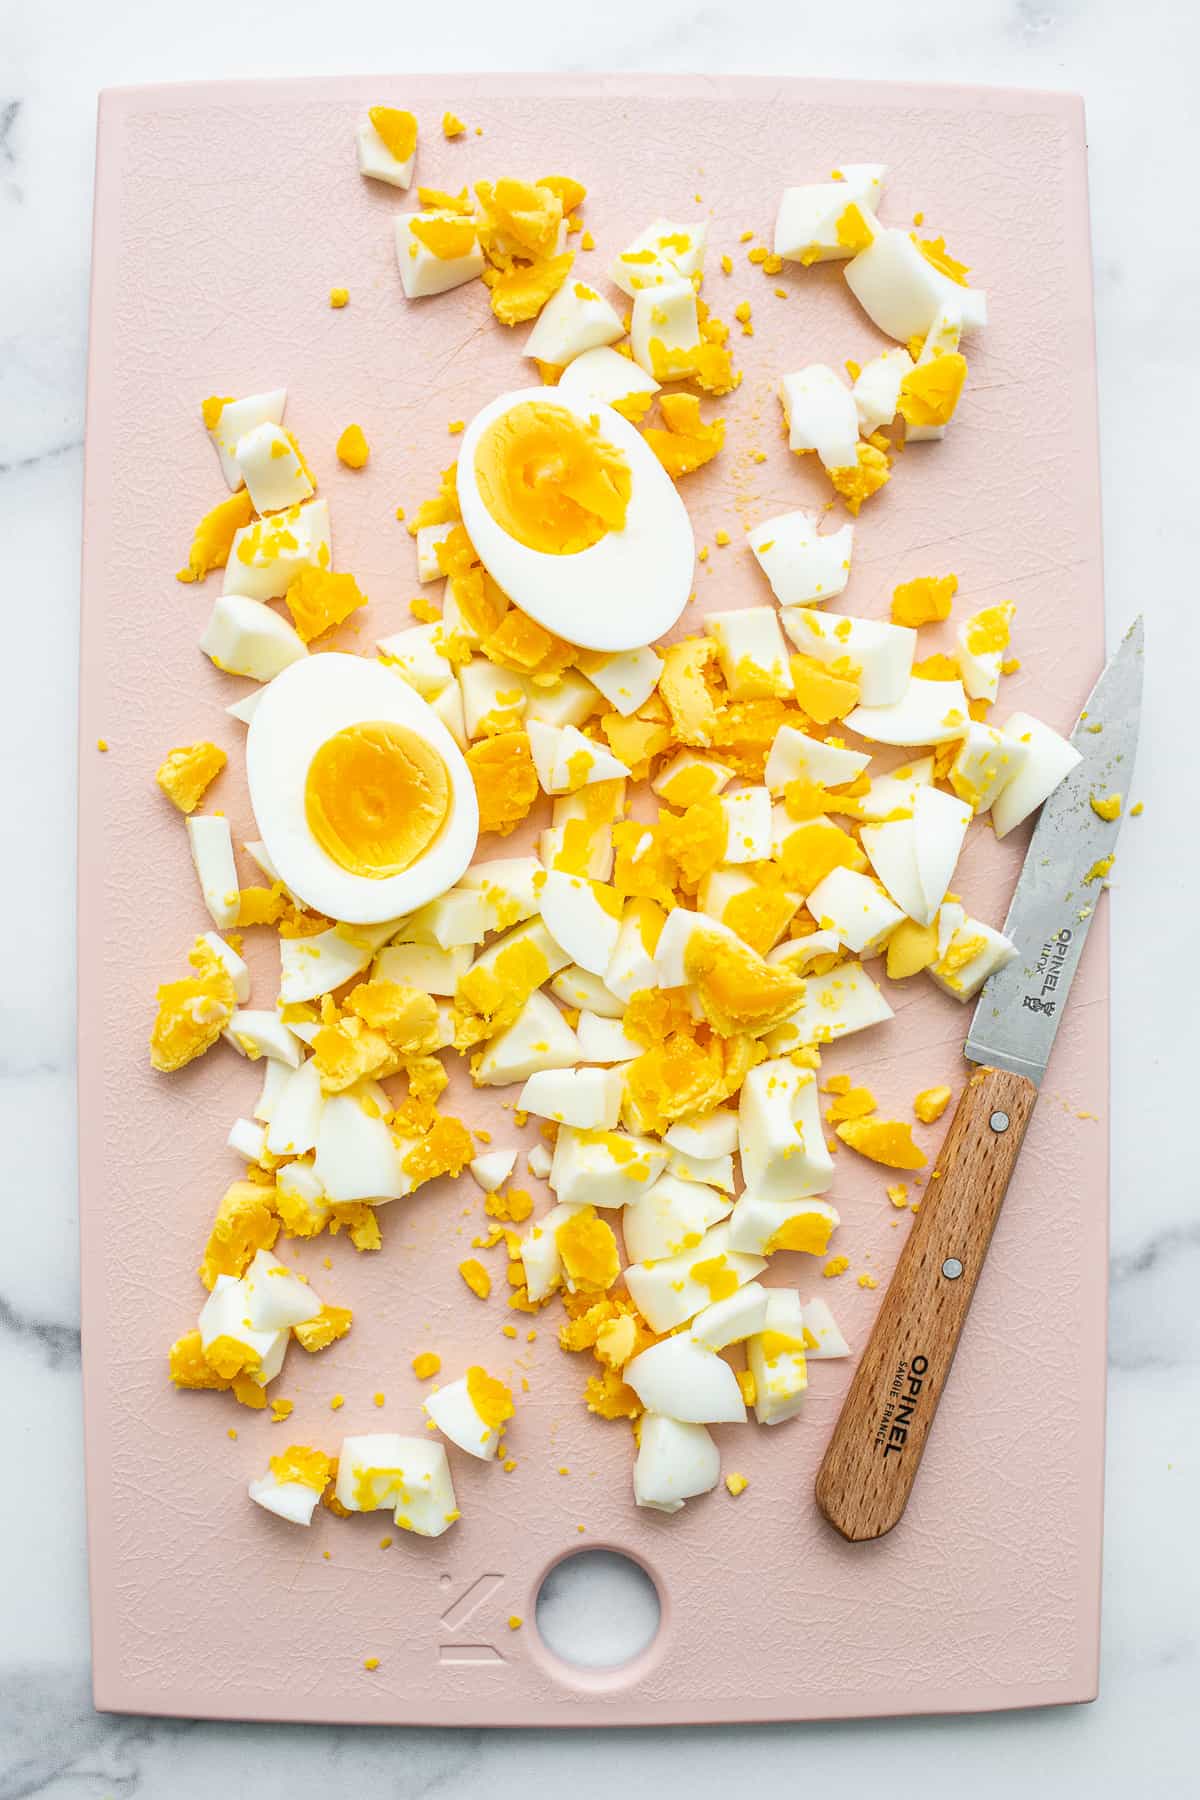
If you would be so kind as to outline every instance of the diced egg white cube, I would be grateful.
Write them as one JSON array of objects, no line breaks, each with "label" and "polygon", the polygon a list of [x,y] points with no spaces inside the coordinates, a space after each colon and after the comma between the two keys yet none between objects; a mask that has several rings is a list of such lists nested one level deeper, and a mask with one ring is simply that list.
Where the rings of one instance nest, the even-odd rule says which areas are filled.
[{"label": "diced egg white cube", "polygon": [[720,1457],[718,1449],[704,1426],[679,1421],[658,1415],[645,1414],[640,1423],[639,1446],[634,1468],[634,1496],[637,1505],[670,1514],[678,1512],[689,1498],[712,1491],[720,1477]]},{"label": "diced egg white cube", "polygon": [[986,297],[981,291],[958,286],[933,266],[919,249],[908,231],[901,229],[878,230],[871,244],[851,259],[845,270],[846,282],[873,323],[885,334],[905,344],[911,337],[927,335],[946,299],[957,299],[963,310],[963,327],[986,325]]},{"label": "diced egg white cube", "polygon": [[192,859],[198,878],[204,903],[215,925],[223,931],[236,926],[239,910],[239,888],[229,822],[223,815],[191,815],[185,820]]},{"label": "diced egg white cube", "polygon": [[525,1080],[537,1070],[571,1068],[580,1061],[579,1045],[574,1032],[552,1001],[542,993],[534,991],[510,1026],[489,1041],[482,1056],[475,1078],[479,1086],[500,1086]]},{"label": "diced egg white cube", "polygon": [[972,807],[976,816],[986,813],[1003,787],[1017,778],[1029,757],[1029,745],[1005,736],[997,728],[972,720],[949,770],[949,779],[957,794]]},{"label": "diced egg white cube", "polygon": [[364,1109],[362,1098],[353,1091],[326,1097],[322,1108],[316,1145],[315,1172],[330,1202],[341,1203],[363,1200],[376,1203],[405,1197],[413,1188],[413,1180],[403,1171],[400,1151],[384,1118]]},{"label": "diced egg white cube", "polygon": [[300,1156],[316,1148],[324,1102],[320,1082],[320,1070],[312,1058],[291,1069],[274,1102],[267,1135],[267,1148],[273,1156]]},{"label": "diced egg white cube", "polygon": [[917,640],[915,630],[883,621],[821,614],[807,607],[782,610],[780,617],[784,630],[797,650],[828,666],[847,660],[859,673],[861,706],[889,707],[903,698],[909,684]]},{"label": "diced egg white cube", "polygon": [[815,451],[826,468],[831,470],[856,466],[859,431],[856,407],[851,391],[829,366],[816,363],[780,377],[779,392],[789,433],[789,448],[796,453]]},{"label": "diced egg white cube", "polygon": [[557,1135],[549,1181],[560,1203],[610,1209],[628,1206],[646,1193],[664,1170],[668,1153],[656,1140],[619,1131],[586,1131],[564,1126]]},{"label": "diced egg white cube", "polygon": [[707,225],[704,221],[681,224],[657,217],[619,254],[610,267],[609,277],[621,292],[632,298],[647,287],[673,285],[682,276],[691,286],[691,277],[702,269],[707,239]]},{"label": "diced egg white cube", "polygon": [[481,888],[460,887],[449,890],[411,915],[398,935],[402,943],[429,943],[447,951],[481,944],[489,931],[495,929],[495,917],[486,895]]},{"label": "diced egg white cube", "polygon": [[704,618],[705,630],[715,641],[721,668],[730,696],[735,699],[787,696],[794,691],[788,651],[774,607],[766,606],[711,613]]},{"label": "diced egg white cube", "polygon": [[247,1303],[247,1315],[254,1330],[273,1332],[294,1327],[316,1318],[322,1310],[323,1303],[308,1284],[302,1281],[270,1252],[259,1249],[242,1279]]},{"label": "diced egg white cube", "polygon": [[446,638],[441,626],[431,623],[412,626],[378,641],[377,648],[389,666],[424,698],[431,700],[456,681],[454,669],[440,648]]},{"label": "diced egg white cube", "polygon": [[575,1068],[557,1070],[539,1069],[526,1080],[517,1102],[519,1110],[586,1130],[612,1130],[616,1128],[620,1115],[624,1076],[619,1068]]},{"label": "diced egg white cube", "polygon": [[652,647],[647,646],[607,656],[589,664],[589,680],[622,716],[629,716],[646,702],[657,686],[663,667],[662,659]]},{"label": "diced egg white cube", "polygon": [[306,1527],[311,1525],[313,1513],[321,1497],[320,1491],[304,1483],[293,1481],[280,1482],[271,1470],[264,1475],[247,1483],[249,1498],[256,1504],[286,1521]]},{"label": "diced egg white cube", "polygon": [[798,1068],[785,1057],[764,1061],[748,1073],[741,1090],[738,1115],[739,1146],[745,1185],[766,1199],[789,1200],[823,1192],[833,1183],[833,1164],[822,1133],[816,1077],[812,1070]]},{"label": "diced egg white cube", "polygon": [[225,593],[216,600],[206,629],[200,640],[200,647],[223,672],[249,677],[264,684],[285,668],[308,654],[307,647],[289,621],[259,600],[238,594]]},{"label": "diced egg white cube", "polygon": [[[336,925],[305,938],[280,938],[281,979],[280,1000],[285,1005],[298,1004],[317,998],[339,986],[367,967],[379,946],[387,940],[379,934],[381,928]],[[388,929],[387,936],[400,926],[401,921],[393,921]]]},{"label": "diced egg white cube", "polygon": [[764,1041],[772,1056],[782,1056],[803,1045],[823,1044],[885,1022],[895,1015],[878,987],[857,961],[847,961],[824,974],[806,976],[805,1006],[798,1014],[765,1035]]},{"label": "diced egg white cube", "polygon": [[907,348],[898,345],[884,351],[864,364],[854,382],[852,390],[862,435],[867,438],[883,427],[890,426],[896,415],[902,382],[915,366]]},{"label": "diced egg white cube", "polygon": [[276,1172],[276,1188],[280,1199],[294,1208],[306,1219],[312,1235],[316,1235],[324,1226],[330,1215],[330,1206],[326,1199],[323,1186],[310,1163],[297,1160],[282,1165]]},{"label": "diced egg white cube", "polygon": [[626,1205],[622,1215],[622,1229],[627,1255],[633,1261],[647,1263],[678,1255],[700,1239],[709,1228],[728,1216],[732,1205],[724,1195],[705,1185],[685,1183],[666,1172]]},{"label": "diced egg white cube", "polygon": [[[609,991],[599,977],[575,964],[560,971],[550,983],[552,993],[566,1005],[580,1010],[580,1020],[576,1028],[582,1050],[584,1043],[583,1029],[585,1018],[619,1025],[625,1014],[625,1003]],[[611,1059],[585,1053],[584,1061],[623,1060],[619,1057]],[[635,1049],[630,1055],[639,1053]]]},{"label": "diced egg white cube", "polygon": [[[233,538],[225,568],[223,593],[263,601],[283,596],[294,580],[307,568],[328,568],[331,564],[331,536],[328,500],[316,498],[242,527]],[[256,670],[236,669],[234,673],[249,673],[263,680],[271,677]]]},{"label": "diced egg white cube", "polygon": [[376,957],[374,972],[376,978],[395,982],[402,986],[414,988],[431,995],[453,997],[459,981],[472,964],[471,945],[465,944],[444,949],[435,944],[402,942],[388,945]]},{"label": "diced egg white cube", "polygon": [[733,769],[695,751],[684,749],[679,751],[656,774],[650,784],[653,792],[672,806],[684,807],[697,801],[715,797],[733,777]]},{"label": "diced egg white cube", "polygon": [[393,1510],[396,1525],[423,1537],[440,1537],[459,1516],[449,1465],[444,1446],[431,1438],[379,1433],[344,1438],[340,1447],[335,1495],[348,1512]]},{"label": "diced egg white cube", "polygon": [[928,967],[927,973],[942,990],[963,1002],[973,999],[990,976],[1013,960],[1017,954],[1017,946],[1001,932],[981,921],[966,916],[954,932],[940,959]]},{"label": "diced egg white cube", "polygon": [[482,890],[491,912],[490,929],[503,929],[529,918],[538,911],[540,889],[545,876],[540,860],[532,855],[488,860],[473,864],[462,876],[461,887]]},{"label": "diced egg white cube", "polygon": [[768,1305],[768,1291],[757,1282],[750,1282],[726,1299],[715,1303],[706,1308],[693,1319],[690,1328],[691,1338],[711,1351],[719,1351],[734,1343],[740,1342],[762,1330],[765,1324]]},{"label": "diced egg white cube", "polygon": [[238,1051],[252,1060],[265,1055],[278,1060],[294,1070],[299,1068],[303,1052],[301,1042],[276,1013],[263,1010],[235,1009],[222,1035]]},{"label": "diced egg white cube", "polygon": [[238,1118],[230,1130],[227,1140],[227,1147],[248,1161],[261,1164],[266,1150],[266,1127],[254,1119]]},{"label": "diced egg white cube", "polygon": [[801,509],[773,517],[747,531],[747,540],[770,585],[773,595],[781,606],[804,606],[825,601],[843,592],[849,580],[854,531],[851,522],[823,535],[819,530],[819,516]]},{"label": "diced egg white cube", "polygon": [[557,1239],[558,1229],[577,1215],[581,1209],[578,1205],[560,1203],[532,1225],[521,1241],[520,1255],[528,1298],[535,1303],[542,1301],[552,1293],[562,1279],[562,1264]]},{"label": "diced egg white cube", "polygon": [[420,213],[397,215],[394,226],[397,263],[404,292],[409,299],[438,295],[475,279],[483,272],[484,260],[477,236],[473,236],[468,248],[462,255],[442,256],[436,255],[413,229],[414,220],[431,222],[445,215]]},{"label": "diced egg white cube", "polygon": [[547,875],[541,894],[541,914],[547,929],[572,962],[601,977],[615,950],[621,922],[622,901],[613,888],[552,869]]},{"label": "diced egg white cube", "polygon": [[919,924],[932,924],[951,880],[972,814],[969,804],[930,785],[917,788],[911,818],[864,827],[860,839],[876,873],[898,906]]},{"label": "diced egg white cube", "polygon": [[879,953],[891,932],[901,921],[903,914],[874,881],[866,875],[844,868],[837,868],[824,878],[808,897],[806,905],[820,928],[834,930],[842,942],[857,955],[869,958]]},{"label": "diced egg white cube", "polygon": [[873,822],[886,821],[894,816],[912,813],[918,788],[932,783],[934,765],[932,755],[902,765],[891,773],[872,779],[866,793],[859,797],[859,811],[864,819]]},{"label": "diced egg white cube", "polygon": [[552,1154],[546,1145],[541,1142],[532,1146],[527,1153],[526,1160],[530,1173],[538,1179],[545,1180],[549,1175],[552,1164]]},{"label": "diced egg white cube", "polygon": [[654,287],[639,290],[634,298],[630,334],[630,343],[635,361],[642,370],[660,380],[684,379],[692,372],[686,355],[666,369],[660,360],[656,368],[656,351],[660,345],[663,352],[693,352],[699,345],[700,333],[695,291],[690,280],[674,279]]},{"label": "diced egg white cube", "polygon": [[631,1298],[654,1332],[661,1334],[687,1322],[716,1299],[723,1299],[760,1274],[766,1265],[762,1257],[739,1255],[729,1247],[727,1224],[719,1223],[709,1230],[698,1244],[672,1257],[650,1263],[640,1262],[629,1266],[624,1273]]},{"label": "diced egg white cube", "polygon": [[470,1394],[468,1380],[465,1376],[436,1390],[423,1401],[423,1410],[445,1437],[466,1453],[481,1460],[494,1460],[501,1430],[486,1420],[478,1410]]},{"label": "diced egg white cube", "polygon": [[715,1352],[685,1333],[667,1338],[633,1357],[622,1369],[623,1380],[635,1391],[648,1412],[695,1424],[745,1422],[746,1412],[738,1381],[731,1366]]},{"label": "diced egg white cube", "polygon": [[259,1098],[253,1109],[253,1118],[265,1124],[269,1123],[282,1092],[292,1072],[285,1064],[265,1058],[263,1070],[263,1083]]},{"label": "diced egg white cube", "polygon": [[265,422],[252,428],[238,442],[235,455],[255,511],[264,514],[302,503],[311,497],[314,490],[312,481],[290,437],[277,423]]},{"label": "diced egg white cube", "polygon": [[217,453],[228,487],[235,491],[243,485],[243,475],[236,456],[237,445],[248,432],[265,423],[281,425],[286,403],[286,389],[278,389],[227,401],[222,406],[216,422],[208,431]]},{"label": "diced egg white cube", "polygon": [[586,737],[574,726],[555,727],[531,719],[526,721],[531,753],[540,784],[546,793],[564,794],[598,782],[627,777],[631,773],[627,767],[601,745]]},{"label": "diced egg white cube", "polygon": [[850,1354],[850,1347],[839,1328],[827,1303],[817,1296],[802,1303],[802,1316],[805,1353],[808,1360],[825,1360],[845,1357]]},{"label": "diced egg white cube", "polygon": [[242,699],[229,705],[224,709],[227,715],[248,726],[265,692],[265,683],[250,690]]},{"label": "diced egg white cube", "polygon": [[761,1425],[774,1425],[793,1417],[801,1410],[807,1385],[806,1357],[804,1352],[803,1314],[797,1294],[790,1290],[770,1290],[766,1325],[763,1332],[747,1340],[747,1363],[755,1382],[754,1414]]},{"label": "diced egg white cube", "polygon": [[634,404],[625,408],[626,416],[644,414],[660,384],[630,358],[609,347],[602,347],[586,351],[572,360],[564,371],[558,385],[564,395],[620,408],[622,402]]},{"label": "diced egg white cube", "polygon": [[276,1328],[257,1330],[250,1324],[247,1292],[244,1281],[225,1275],[218,1275],[212,1290],[200,1312],[198,1322],[202,1351],[207,1352],[219,1339],[227,1338],[247,1347],[259,1364],[257,1372],[261,1374],[278,1350],[277,1340],[280,1334]]},{"label": "diced egg white cube", "polygon": [[831,1234],[840,1222],[836,1209],[825,1201],[813,1198],[769,1198],[748,1186],[738,1199],[728,1223],[731,1246],[739,1251],[752,1254],[769,1255],[781,1249],[802,1249],[816,1255],[824,1255]]},{"label": "diced egg white cube", "polygon": [[807,265],[850,257],[857,232],[848,228],[858,220],[846,221],[840,233],[838,227],[850,206],[858,209],[862,225],[869,231],[875,228],[874,216],[882,193],[885,165],[848,165],[838,172],[844,178],[784,189],[775,225],[773,245],[775,254],[784,260]]},{"label": "diced egg white cube", "polygon": [[667,1173],[684,1183],[694,1183],[715,1188],[725,1193],[731,1193],[735,1187],[732,1155],[726,1154],[701,1158],[676,1150],[671,1150],[667,1166]]},{"label": "diced egg white cube", "polygon": [[458,680],[461,692],[466,733],[470,741],[485,735],[492,726],[506,731],[519,728],[527,703],[527,691],[520,675],[482,658],[476,658],[458,670]]},{"label": "diced egg white cube", "polygon": [[611,345],[625,334],[621,319],[609,302],[587,283],[569,275],[543,307],[524,345],[524,356],[552,365],[565,366],[581,354],[597,347]]},{"label": "diced egg white cube", "polygon": [[529,685],[525,717],[556,728],[580,725],[597,711],[597,688],[577,670],[567,669],[551,686],[540,686],[533,683]]},{"label": "diced egg white cube", "polygon": [[728,864],[752,863],[769,859],[772,850],[773,818],[770,791],[764,786],[742,788],[734,793],[721,795],[719,801],[726,823],[728,836],[724,855]]},{"label": "diced egg white cube", "polygon": [[409,157],[399,160],[389,148],[371,120],[367,118],[358,127],[356,133],[356,147],[359,171],[364,176],[407,191],[410,185],[415,161],[415,149]]},{"label": "diced egg white cube", "polygon": [[588,1064],[616,1064],[630,1061],[641,1054],[644,1046],[625,1034],[621,1017],[606,1017],[595,1012],[581,1011],[575,1027],[582,1058]]},{"label": "diced egg white cube", "polygon": [[416,533],[416,546],[418,579],[422,584],[437,580],[443,575],[437,554],[438,547],[456,528],[456,521],[444,521],[436,524],[419,526]]},{"label": "diced egg white cube", "polygon": [[515,1166],[517,1154],[515,1147],[488,1151],[471,1160],[468,1166],[472,1176],[485,1194],[496,1193],[510,1177]]},{"label": "diced egg white cube", "polygon": [[1024,747],[1027,754],[1022,767],[1001,789],[993,801],[991,815],[996,837],[1004,837],[1041,805],[1082,759],[1072,744],[1052,728],[1028,714],[1016,712],[1002,726],[1005,737]]},{"label": "diced egg white cube", "polygon": [[218,959],[233,983],[235,998],[242,1005],[250,996],[250,979],[247,964],[228,942],[217,933],[209,931],[202,934],[202,940]]},{"label": "diced egg white cube", "polygon": [[656,985],[655,945],[660,941],[653,928],[656,911],[649,903],[639,904],[635,901],[627,905],[613,955],[604,974],[604,985],[625,1005],[636,992]]},{"label": "diced egg white cube", "polygon": [[833,787],[853,781],[870,762],[870,755],[818,740],[791,726],[782,725],[776,733],[764,767],[764,781],[771,792],[782,792],[788,783],[797,780]]},{"label": "diced egg white cube", "polygon": [[819,930],[805,936],[786,940],[769,951],[766,960],[773,964],[783,964],[801,975],[820,958],[830,955],[836,955],[842,948],[841,940],[837,932],[831,929]]},{"label": "diced egg white cube", "polygon": [[664,1135],[664,1142],[672,1149],[685,1155],[704,1158],[730,1154],[738,1149],[738,1120],[736,1112],[726,1107],[720,1107],[706,1116],[677,1121],[668,1128]]},{"label": "diced egg white cube", "polygon": [[912,676],[900,700],[892,704],[877,706],[858,705],[845,719],[845,726],[869,741],[897,746],[932,745],[950,742],[964,735],[969,719],[966,695],[960,680],[933,680]]}]

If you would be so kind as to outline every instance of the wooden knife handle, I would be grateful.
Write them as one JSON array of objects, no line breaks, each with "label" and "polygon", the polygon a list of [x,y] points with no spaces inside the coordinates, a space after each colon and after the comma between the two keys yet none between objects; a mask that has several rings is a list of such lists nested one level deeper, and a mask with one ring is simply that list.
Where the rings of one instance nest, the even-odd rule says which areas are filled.
[{"label": "wooden knife handle", "polygon": [[1037,1094],[1036,1086],[1023,1076],[988,1067],[977,1069],[965,1088],[920,1203],[920,1207],[816,1477],[816,1501],[826,1518],[849,1541],[880,1538],[898,1522],[905,1509]]}]

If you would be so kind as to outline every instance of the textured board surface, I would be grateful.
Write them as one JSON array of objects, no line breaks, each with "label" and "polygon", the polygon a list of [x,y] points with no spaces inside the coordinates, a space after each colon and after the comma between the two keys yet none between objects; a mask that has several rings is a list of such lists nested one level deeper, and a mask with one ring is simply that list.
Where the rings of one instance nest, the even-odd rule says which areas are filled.
[{"label": "textured board surface", "polygon": [[[1093,932],[911,1506],[892,1537],[852,1548],[816,1514],[811,1483],[852,1366],[814,1364],[804,1417],[774,1430],[717,1427],[725,1464],[751,1477],[737,1502],[722,1489],[669,1520],[632,1507],[628,1429],[592,1420],[579,1401],[585,1368],[558,1351],[551,1308],[533,1345],[502,1338],[503,1293],[478,1304],[455,1273],[483,1210],[468,1176],[383,1209],[383,1252],[358,1257],[343,1237],[290,1251],[327,1299],[355,1306],[353,1334],[315,1359],[293,1347],[276,1391],[296,1401],[284,1427],[216,1395],[173,1393],[164,1354],[202,1301],[195,1264],[220,1192],[239,1170],[223,1139],[257,1094],[257,1071],[223,1048],[170,1081],[153,1075],[144,1055],[155,983],[178,970],[203,915],[180,820],[153,787],[164,749],[207,735],[235,753],[210,801],[252,837],[231,689],[194,647],[217,588],[175,584],[194,520],[226,492],[197,416],[201,396],[288,385],[288,418],[331,501],[336,565],[354,570],[373,602],[347,649],[402,626],[416,585],[412,542],[393,514],[431,492],[455,445],[445,426],[530,377],[519,340],[492,320],[482,285],[406,307],[395,272],[390,217],[406,199],[357,177],[352,130],[368,104],[387,99],[421,115],[418,180],[447,189],[495,173],[569,172],[587,184],[586,222],[599,247],[577,265],[591,280],[653,213],[710,221],[707,299],[723,317],[749,298],[756,334],[732,337],[744,384],[723,403],[729,447],[684,488],[700,544],[724,525],[735,540],[700,569],[687,629],[704,610],[767,599],[739,529],[825,492],[781,441],[774,378],[808,360],[867,359],[882,343],[832,267],[766,277],[746,261],[743,229],[768,236],[780,190],[848,160],[888,163],[887,222],[922,211],[989,292],[993,324],[969,345],[972,378],[951,434],[900,457],[891,487],[863,512],[850,587],[832,609],[883,617],[895,582],[956,569],[959,612],[1015,597],[1021,672],[1007,681],[998,716],[1020,706],[1068,729],[1103,660],[1092,316],[1082,105],[1051,94],[767,80],[402,77],[135,90],[103,96],[98,157],[83,579],[79,1032],[85,1385],[96,1703],[107,1710],[378,1723],[613,1724],[828,1717],[1008,1707],[1089,1699],[1096,1689],[1104,1387],[1107,1150],[1099,1113],[1107,1087],[1107,920]],[[290,1529],[247,1503],[244,1484],[288,1441],[335,1445],[343,1432],[418,1428],[420,1393],[409,1358],[429,1346],[451,1374],[475,1359],[530,1382],[511,1433],[514,1473],[453,1458],[463,1521],[442,1539],[378,1546],[386,1514]],[[652,1572],[664,1606],[659,1637],[633,1666],[593,1676],[565,1669],[537,1639],[533,1597],[547,1567],[584,1544],[624,1549]],[[966,1012],[919,980],[892,993],[895,1021],[827,1053],[825,1071],[851,1069],[897,1117],[932,1082],[962,1083]],[[833,1193],[852,1273],[824,1285],[811,1258],[776,1258],[769,1280],[823,1288],[853,1344],[863,1343],[906,1228],[884,1196],[885,1173],[843,1152]],[[1027,837],[975,833],[954,882],[975,912],[1001,920]],[[518,1135],[499,1098],[452,1089],[449,1099],[503,1144]],[[362,475],[336,464],[333,443],[351,419],[363,424],[374,453]],[[484,132],[445,143],[435,123],[448,105]],[[269,1004],[272,950],[257,954],[255,1002]],[[329,309],[330,286],[350,288],[349,308]]]}]

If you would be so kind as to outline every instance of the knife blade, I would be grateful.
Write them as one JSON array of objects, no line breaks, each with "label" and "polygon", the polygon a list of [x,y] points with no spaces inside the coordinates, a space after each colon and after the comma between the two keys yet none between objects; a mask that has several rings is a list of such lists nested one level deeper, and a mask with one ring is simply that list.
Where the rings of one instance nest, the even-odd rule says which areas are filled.
[{"label": "knife blade", "polygon": [[[1126,809],[1137,743],[1144,653],[1142,621],[1137,619],[1096,683],[1071,738],[1081,760],[1046,802],[1032,836],[1004,927],[1019,954],[983,988],[963,1052],[974,1067],[922,1195],[921,1204],[817,1474],[817,1505],[834,1527],[851,1542],[884,1536],[903,1516],[1047,1063]],[[1095,810],[1091,799],[1121,794],[1120,812],[1110,821]]]},{"label": "knife blade", "polygon": [[[1047,800],[1033,834],[1003,930],[1018,948],[1018,957],[990,979],[977,1004],[964,1050],[968,1061],[1018,1072],[1040,1085],[1095,910],[1100,878],[1092,872],[1113,854],[1125,814],[1137,745],[1144,660],[1143,623],[1137,618],[1090,694],[1071,739],[1082,760]],[[1092,807],[1090,798],[1116,792],[1125,796],[1119,817],[1107,822]]]}]

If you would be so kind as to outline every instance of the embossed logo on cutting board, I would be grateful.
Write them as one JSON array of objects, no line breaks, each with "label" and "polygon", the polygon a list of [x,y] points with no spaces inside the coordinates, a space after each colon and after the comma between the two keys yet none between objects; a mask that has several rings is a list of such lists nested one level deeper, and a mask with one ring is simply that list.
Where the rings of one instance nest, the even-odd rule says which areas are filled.
[{"label": "embossed logo on cutting board", "polygon": [[[454,1635],[478,1612],[479,1608],[494,1597],[506,1578],[499,1573],[485,1573],[469,1584],[441,1615],[440,1624],[446,1633]],[[440,1643],[438,1647],[438,1659],[441,1664],[463,1666],[480,1666],[502,1664],[507,1660],[491,1643],[457,1641]],[[451,1576],[443,1575],[440,1582],[443,1588],[451,1587]]]}]

